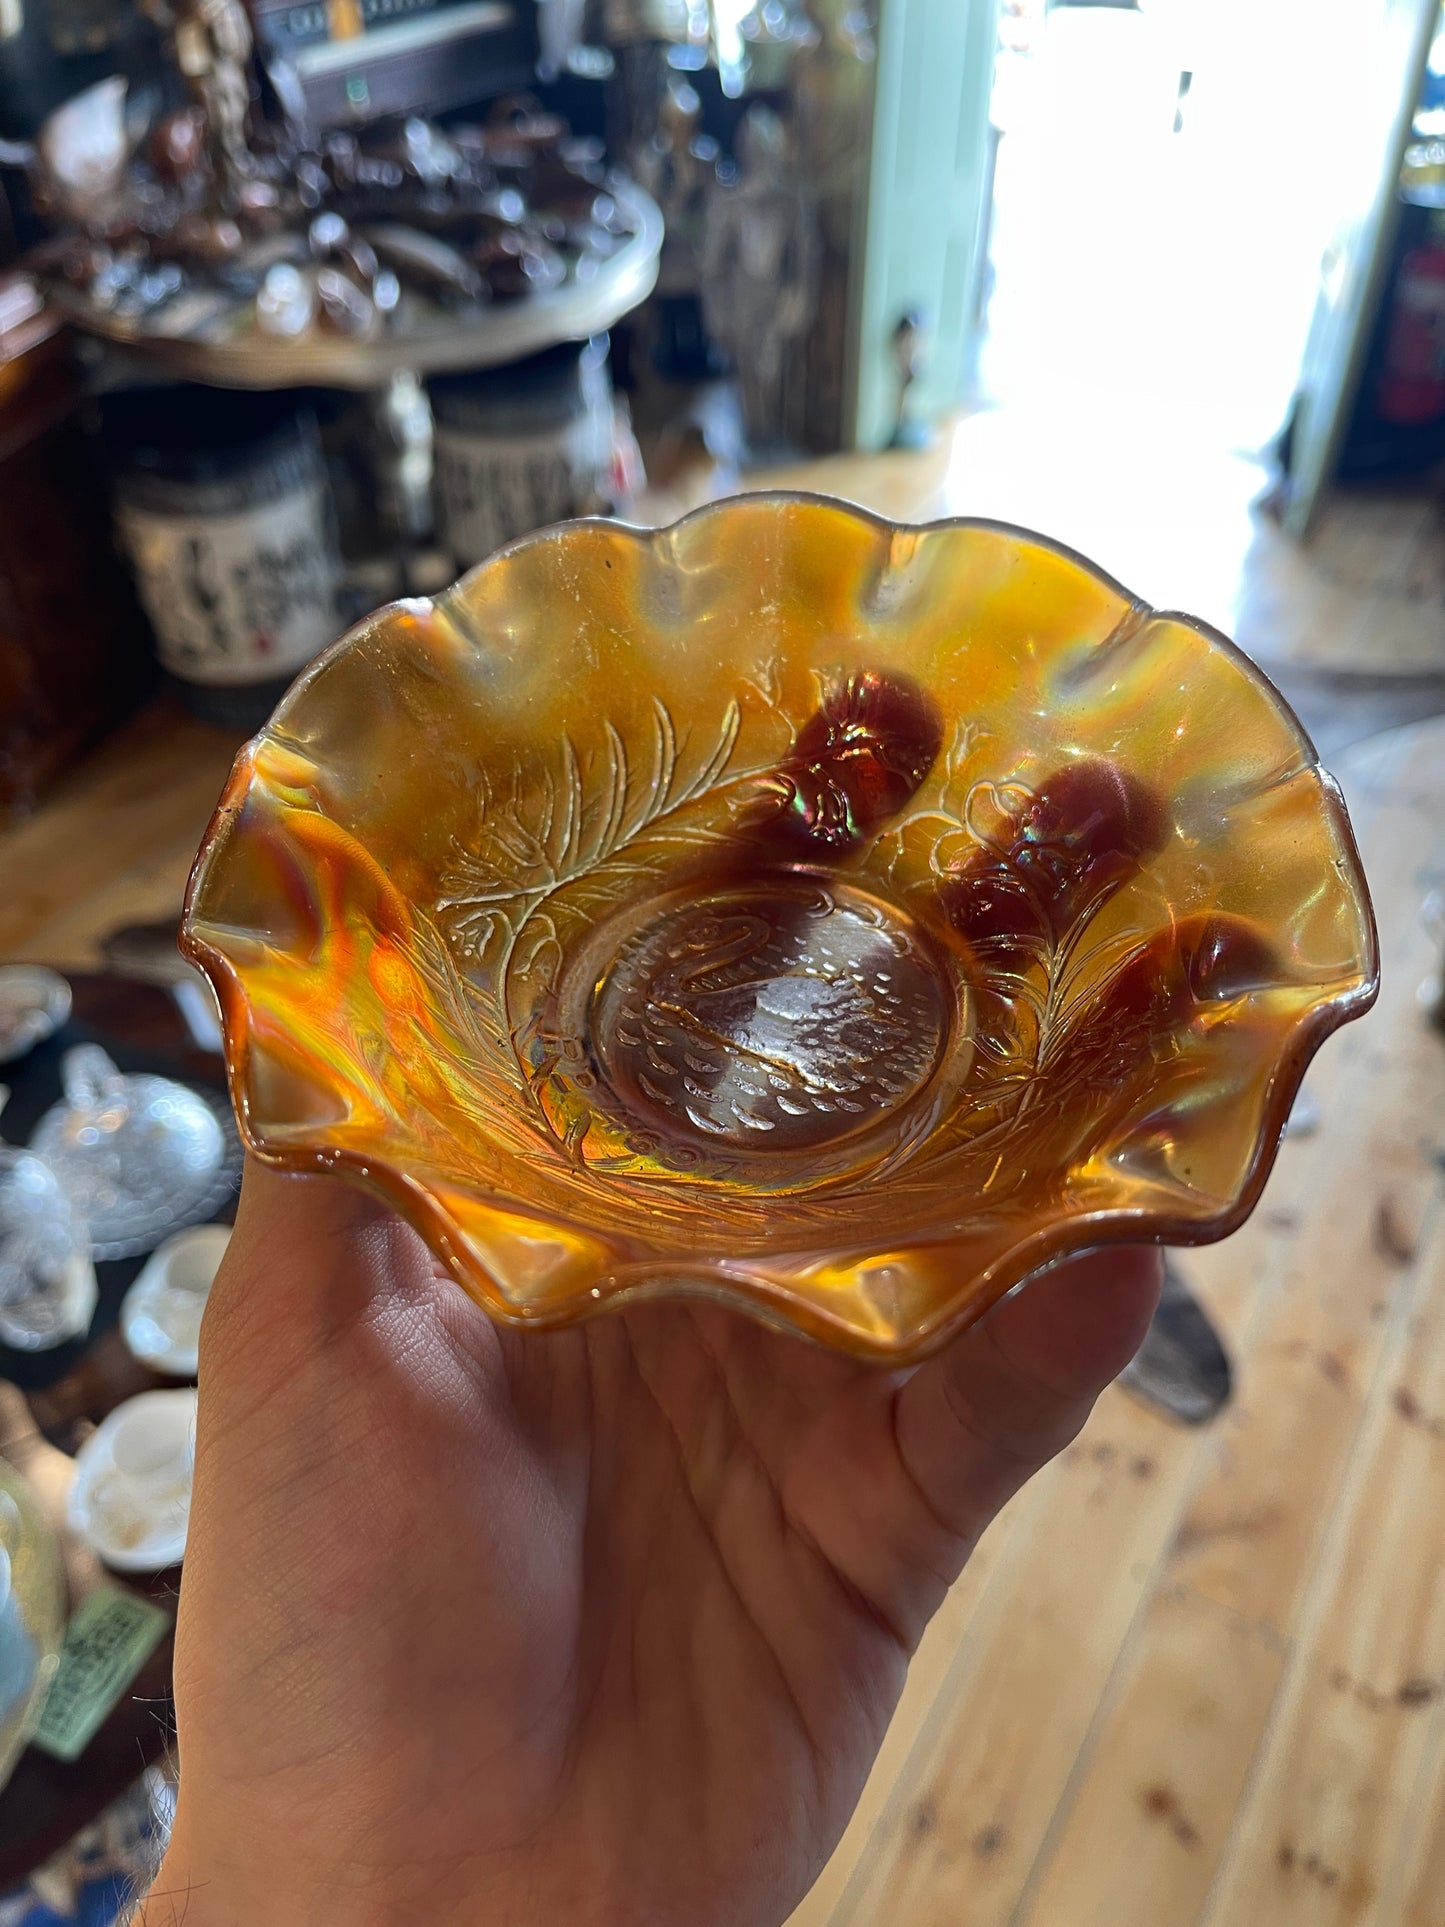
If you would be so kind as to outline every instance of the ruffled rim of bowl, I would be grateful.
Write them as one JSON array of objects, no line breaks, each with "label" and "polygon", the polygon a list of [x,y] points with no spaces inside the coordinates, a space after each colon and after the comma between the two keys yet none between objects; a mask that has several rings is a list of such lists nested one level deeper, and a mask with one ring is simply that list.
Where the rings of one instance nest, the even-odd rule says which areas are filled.
[{"label": "ruffled rim of bowl", "polygon": [[[1301,746],[1301,768],[1313,770],[1352,868],[1349,884],[1363,918],[1366,940],[1360,981],[1314,1004],[1285,1035],[1269,1078],[1265,1106],[1242,1181],[1226,1206],[1208,1217],[1186,1217],[1147,1207],[1117,1206],[1050,1217],[1002,1248],[958,1293],[896,1339],[882,1340],[757,1268],[742,1263],[688,1275],[660,1260],[601,1275],[587,1292],[535,1311],[519,1309],[468,1246],[459,1225],[424,1182],[373,1153],[304,1145],[270,1146],[251,1115],[245,1080],[251,1049],[250,1009],[239,971],[227,956],[196,934],[192,916],[207,870],[248,786],[250,742],[242,747],[199,847],[186,892],[179,937],[181,952],[207,976],[221,1009],[228,1083],[242,1138],[249,1152],[273,1169],[304,1175],[339,1174],[396,1211],[419,1233],[461,1286],[499,1322],[517,1329],[557,1329],[601,1312],[648,1301],[698,1301],[725,1304],[783,1332],[804,1336],[886,1366],[909,1366],[949,1343],[1028,1278],[1074,1254],[1112,1244],[1204,1245],[1229,1237],[1253,1213],[1267,1182],[1307,1065],[1331,1033],[1371,1009],[1379,993],[1379,945],[1373,905],[1343,796],[1290,704],[1265,673],[1233,640],[1198,617],[1146,604],[1099,566],[1067,545],[1018,525],[990,518],[951,517],[918,524],[896,522],[853,503],[809,491],[751,491],[702,505],[672,524],[650,529],[599,517],[580,518],[529,533],[501,547],[436,598],[404,599],[382,606],[322,651],[298,676],[252,744],[283,727],[319,676],[396,612],[440,611],[465,635],[453,612],[464,605],[467,584],[515,555],[588,529],[627,537],[654,551],[674,544],[679,531],[737,508],[812,507],[843,514],[886,536],[978,531],[996,534],[1056,557],[1126,603],[1138,618],[1182,625],[1225,656],[1274,710]],[[943,1235],[917,1242],[944,1252],[960,1242]]]}]

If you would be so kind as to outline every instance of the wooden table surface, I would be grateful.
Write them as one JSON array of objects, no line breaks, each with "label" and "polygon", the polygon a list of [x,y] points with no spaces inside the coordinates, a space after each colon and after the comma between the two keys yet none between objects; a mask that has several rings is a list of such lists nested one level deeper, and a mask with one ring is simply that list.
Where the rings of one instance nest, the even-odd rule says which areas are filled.
[{"label": "wooden table surface", "polygon": [[[1445,720],[1362,744],[1341,766],[1376,899],[1385,976],[1377,1011],[1328,1042],[1310,1078],[1323,1118],[1315,1135],[1287,1141],[1260,1210],[1233,1240],[1179,1260],[1228,1339],[1238,1394],[1220,1421],[1192,1433],[1111,1391],[1082,1438],[996,1524],[928,1634],[853,1826],[792,1927],[1424,1927],[1445,1927],[1445,1040],[1427,1025],[1416,992],[1437,961],[1420,913],[1427,889],[1445,878]],[[112,924],[176,913],[187,868],[236,742],[167,712],[152,712],[71,781],[34,821],[0,838],[0,954],[85,965]]]},{"label": "wooden table surface", "polygon": [[0,960],[44,961],[63,967],[93,968],[98,960],[98,939],[119,925],[178,917],[185,884],[200,839],[243,737],[199,723],[169,703],[160,702],[147,709],[77,769],[44,802],[32,818],[0,832]]}]

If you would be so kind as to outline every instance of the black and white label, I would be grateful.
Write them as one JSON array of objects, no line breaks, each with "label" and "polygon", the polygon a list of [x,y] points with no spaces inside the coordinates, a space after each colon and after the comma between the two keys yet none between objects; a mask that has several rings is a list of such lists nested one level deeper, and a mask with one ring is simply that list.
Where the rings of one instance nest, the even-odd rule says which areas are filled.
[{"label": "black and white label", "polygon": [[520,436],[481,435],[439,423],[434,436],[440,538],[460,565],[475,564],[512,539],[594,507],[607,464],[607,435],[590,410],[552,431]]},{"label": "black and white label", "polygon": [[143,602],[154,629],[163,666],[184,680],[213,686],[268,682],[295,673],[336,635],[337,558],[331,541],[324,487],[317,482],[271,502],[223,515],[169,516],[124,505],[117,511],[121,535],[133,558]]}]

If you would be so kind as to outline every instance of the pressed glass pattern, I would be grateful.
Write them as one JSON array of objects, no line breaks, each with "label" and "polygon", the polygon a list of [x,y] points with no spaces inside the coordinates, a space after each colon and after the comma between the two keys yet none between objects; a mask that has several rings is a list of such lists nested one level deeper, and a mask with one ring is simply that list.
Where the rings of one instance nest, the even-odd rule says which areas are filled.
[{"label": "pressed glass pattern", "polygon": [[338,1169],[382,1192],[420,1228],[465,1286],[501,1319],[549,1326],[641,1294],[699,1292],[883,1360],[915,1358],[1060,1252],[1116,1238],[1204,1241],[1228,1233],[1255,1203],[1305,1063],[1326,1033],[1371,1003],[1378,975],[1368,898],[1341,799],[1289,710],[1254,666],[1203,624],[1146,608],[1083,560],[1021,530],[967,521],[904,529],[822,498],[757,494],[714,505],[658,533],[578,521],[513,544],[439,599],[386,608],[319,659],[238,761],[194,871],[182,941],[221,995],[234,1099],[250,1146],[281,1166]]}]

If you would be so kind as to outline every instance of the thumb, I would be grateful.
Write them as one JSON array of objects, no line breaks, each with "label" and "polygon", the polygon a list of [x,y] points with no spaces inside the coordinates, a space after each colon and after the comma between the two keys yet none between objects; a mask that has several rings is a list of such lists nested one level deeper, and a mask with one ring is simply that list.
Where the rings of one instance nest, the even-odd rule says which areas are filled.
[{"label": "thumb", "polygon": [[1162,1255],[1153,1248],[1115,1247],[1087,1252],[1055,1264],[997,1306],[987,1317],[915,1373],[901,1390],[896,1418],[899,1442],[910,1469],[935,1510],[971,1543],[1009,1497],[1079,1432],[1100,1392],[1123,1369],[1145,1336],[1162,1281]]},{"label": "thumb", "polygon": [[390,1208],[340,1177],[279,1172],[254,1158],[247,1159],[234,1233],[211,1291],[201,1333],[201,1374],[232,1373],[249,1364],[274,1364],[312,1347],[330,1344],[400,1294],[414,1301],[437,1290],[437,1270],[423,1242]]}]

